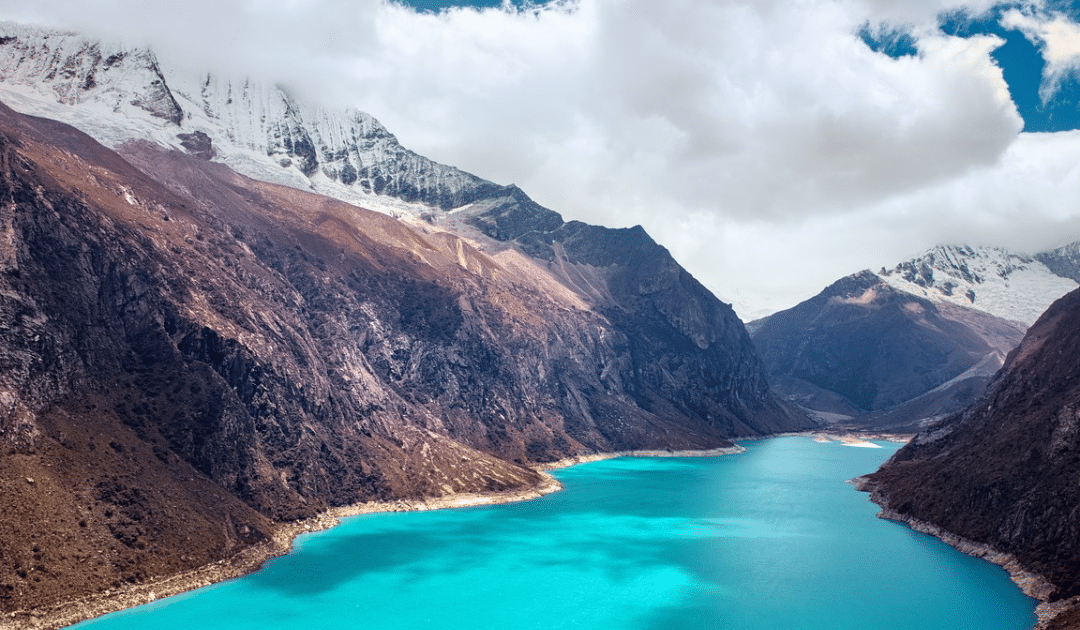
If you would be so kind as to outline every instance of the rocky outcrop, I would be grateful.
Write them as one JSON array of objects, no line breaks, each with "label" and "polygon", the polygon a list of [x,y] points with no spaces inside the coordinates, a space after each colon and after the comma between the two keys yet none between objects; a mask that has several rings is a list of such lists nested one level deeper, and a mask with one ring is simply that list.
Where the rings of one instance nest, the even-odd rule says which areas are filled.
[{"label": "rocky outcrop", "polygon": [[641,230],[606,230],[574,223],[522,233],[514,243],[466,237],[423,223],[411,225],[328,198],[245,178],[223,165],[147,143],[125,144],[122,157],[64,124],[19,115],[0,106],[0,462],[5,513],[0,522],[0,563],[18,569],[0,580],[0,610],[26,609],[79,595],[119,588],[206,564],[268,539],[274,522],[311,516],[328,507],[375,499],[418,498],[534,487],[543,480],[529,464],[606,451],[716,448],[729,445],[728,438],[804,427],[809,422],[772,397],[744,329],[728,308],[710,295]]},{"label": "rocky outcrop", "polygon": [[1036,254],[1035,258],[1059,276],[1080,282],[1080,242],[1074,242],[1049,251]]},{"label": "rocky outcrop", "polygon": [[[867,480],[873,499],[899,518],[927,522],[950,534],[988,546],[1015,559],[1025,569],[1041,576],[1051,585],[1043,598],[1054,603],[1080,595],[1080,522],[1076,517],[1080,496],[1076,480],[1080,474],[1080,376],[1075,358],[1080,354],[1080,291],[1074,291],[1053,304],[1028,332],[989,387],[984,397],[966,410],[916,437]],[[1073,608],[1049,627],[1076,627],[1065,622],[1078,616]]]},{"label": "rocky outcrop", "polygon": [[200,131],[196,131],[191,133],[182,133],[177,135],[182,147],[189,153],[201,159],[210,160],[214,158],[214,153],[212,139],[205,133]]}]

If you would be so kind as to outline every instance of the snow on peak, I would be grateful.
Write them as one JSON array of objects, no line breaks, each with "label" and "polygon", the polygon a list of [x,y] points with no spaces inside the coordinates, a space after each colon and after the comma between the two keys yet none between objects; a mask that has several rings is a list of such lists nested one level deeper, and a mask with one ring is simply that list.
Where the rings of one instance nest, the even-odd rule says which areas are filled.
[{"label": "snow on peak", "polygon": [[282,87],[209,74],[193,75],[160,63],[152,51],[99,41],[72,33],[0,22],[0,99],[17,111],[57,119],[77,127],[113,149],[133,140],[146,140],[220,161],[253,178],[319,192],[348,201],[412,214],[467,205],[502,188],[458,169],[433,162],[406,149],[374,117],[354,109],[336,110],[299,102]]},{"label": "snow on peak", "polygon": [[883,268],[877,273],[885,282],[897,289],[937,302],[950,303],[987,312],[993,315],[1029,326],[1042,314],[1051,303],[1078,286],[1076,281],[1058,275],[1035,257],[1016,254],[996,247],[938,246],[911,260],[901,263],[891,270]]}]

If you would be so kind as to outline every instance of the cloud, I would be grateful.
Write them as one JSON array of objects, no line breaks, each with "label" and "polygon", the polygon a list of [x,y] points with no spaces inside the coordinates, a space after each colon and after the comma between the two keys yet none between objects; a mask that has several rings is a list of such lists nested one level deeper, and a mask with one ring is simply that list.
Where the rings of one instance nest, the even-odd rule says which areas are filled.
[{"label": "cloud", "polygon": [[1044,103],[1051,100],[1064,79],[1073,74],[1080,76],[1080,25],[1060,13],[1047,14],[1036,10],[1011,9],[1003,14],[1001,22],[1004,27],[1019,30],[1031,41],[1040,47],[1046,65],[1043,72],[1043,80],[1040,90],[1040,95]]},{"label": "cloud", "polygon": [[832,281],[857,270],[890,267],[937,243],[975,244],[1005,247],[1021,253],[1035,253],[1073,242],[1080,236],[1080,212],[1076,212],[1080,191],[1080,130],[1050,134],[1022,134],[997,163],[971,169],[961,176],[862,206],[858,211],[834,216],[807,216],[803,220],[782,223],[702,222],[668,238],[690,246],[681,255],[693,268],[724,268],[729,273],[714,277],[714,290],[736,303],[745,319],[752,319],[814,295]]},{"label": "cloud", "polygon": [[985,13],[998,4],[998,0],[970,0],[965,2],[953,0],[865,0],[854,9],[865,14],[870,22],[888,22],[896,24],[906,24],[932,30],[940,14],[962,10],[972,15],[979,15]]},{"label": "cloud", "polygon": [[[455,9],[432,14],[377,0],[313,0],[186,3],[162,6],[118,0],[53,1],[9,0],[0,17],[28,19],[153,43],[160,55],[197,69],[214,68],[279,81],[306,98],[368,110],[417,152],[504,184],[515,182],[540,202],[572,218],[613,226],[643,225],[701,280],[746,315],[791,305],[848,272],[895,263],[939,242],[993,240],[1035,247],[1074,227],[1068,205],[1080,198],[1076,173],[1060,164],[1074,157],[1080,139],[1067,134],[1044,143],[1028,138],[991,52],[1001,43],[996,37],[953,38],[937,30],[938,13],[963,8],[978,14],[991,4],[928,0],[666,0],[566,0],[537,9]],[[896,60],[870,50],[857,34],[860,26],[882,22],[902,26],[916,37],[919,55]],[[1048,49],[1060,40],[1041,22]]]},{"label": "cloud", "polygon": [[[1021,127],[998,68],[988,59],[994,40],[925,39],[921,58],[896,61],[870,51],[853,33],[863,15],[851,15],[836,3],[707,2],[676,0],[660,4],[643,0],[592,0],[537,14],[463,11],[416,17],[405,11],[392,12],[381,31],[383,54],[374,72],[356,76],[357,82],[371,86],[363,97],[389,125],[430,153],[471,143],[475,149],[453,154],[466,167],[503,181],[514,180],[549,204],[572,213],[618,221],[626,213],[641,215],[651,206],[673,200],[694,212],[723,203],[725,213],[739,216],[780,218],[836,210],[957,174],[972,165],[994,162]],[[381,103],[396,91],[394,103]]]}]

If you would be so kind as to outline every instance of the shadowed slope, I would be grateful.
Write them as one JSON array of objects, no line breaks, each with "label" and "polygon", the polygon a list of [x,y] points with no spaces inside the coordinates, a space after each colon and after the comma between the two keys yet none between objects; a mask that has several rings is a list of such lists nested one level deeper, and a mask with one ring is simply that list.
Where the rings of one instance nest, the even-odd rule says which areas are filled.
[{"label": "shadowed slope", "polygon": [[867,423],[905,428],[917,420],[959,410],[980,394],[986,382],[1022,334],[1014,324],[981,312],[947,304],[937,304],[891,287],[871,272],[866,271],[840,280],[806,302],[751,324],[754,341],[779,392],[810,408]]}]

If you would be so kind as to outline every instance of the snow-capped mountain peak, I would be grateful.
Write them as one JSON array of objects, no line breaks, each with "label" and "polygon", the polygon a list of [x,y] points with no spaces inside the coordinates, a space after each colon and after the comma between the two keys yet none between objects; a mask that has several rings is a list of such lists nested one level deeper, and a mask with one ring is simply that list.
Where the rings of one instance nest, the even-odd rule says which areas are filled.
[{"label": "snow-capped mountain peak", "polygon": [[996,247],[937,246],[917,257],[899,264],[891,270],[883,268],[877,273],[885,282],[898,289],[937,302],[950,303],[987,312],[993,315],[1030,326],[1052,302],[1079,285],[1074,280],[1058,275],[1036,257],[1017,254]]},{"label": "snow-capped mountain peak", "polygon": [[33,87],[42,94],[51,96],[58,104],[72,106],[89,103],[104,105],[116,113],[141,117],[148,115],[178,126],[182,122],[183,112],[171,95],[152,51],[144,48],[130,48],[98,41],[71,33],[5,23],[0,25],[0,44],[4,53],[0,58],[0,80],[7,84]]},{"label": "snow-capped mountain peak", "polygon": [[502,187],[452,167],[439,164],[405,149],[374,117],[354,109],[336,110],[300,102],[281,86],[208,74],[189,73],[159,61],[151,50],[103,42],[75,34],[10,23],[0,23],[0,98],[17,111],[57,119],[77,127],[114,149],[129,141],[146,140],[222,162],[253,178],[317,192],[370,207],[415,214],[458,207],[502,191]]}]

